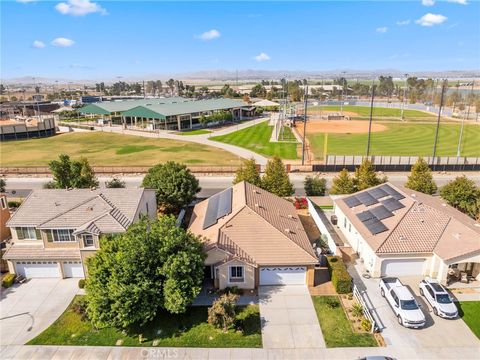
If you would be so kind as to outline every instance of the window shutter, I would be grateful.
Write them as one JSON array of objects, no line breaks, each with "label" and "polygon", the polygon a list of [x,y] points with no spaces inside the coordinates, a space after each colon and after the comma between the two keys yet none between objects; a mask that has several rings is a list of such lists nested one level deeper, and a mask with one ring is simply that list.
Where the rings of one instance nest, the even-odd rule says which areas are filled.
[{"label": "window shutter", "polygon": [[39,229],[35,229],[36,235],[37,240],[41,240],[42,239],[41,235],[41,231]]},{"label": "window shutter", "polygon": [[21,240],[25,239],[24,232],[23,233],[23,228],[16,228],[17,234],[18,239]]},{"label": "window shutter", "polygon": [[47,235],[47,241],[49,242],[53,242],[52,230],[48,230],[46,231]]}]

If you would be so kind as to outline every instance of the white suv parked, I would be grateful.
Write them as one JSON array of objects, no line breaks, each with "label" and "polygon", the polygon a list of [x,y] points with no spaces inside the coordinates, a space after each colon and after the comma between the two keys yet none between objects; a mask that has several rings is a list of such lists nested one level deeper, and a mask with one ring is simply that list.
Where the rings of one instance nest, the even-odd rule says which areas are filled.
[{"label": "white suv parked", "polygon": [[423,295],[430,304],[432,306],[434,314],[441,317],[451,319],[458,317],[458,310],[452,299],[448,293],[442,285],[437,281],[433,279],[427,278],[421,281],[419,285],[421,295]]}]

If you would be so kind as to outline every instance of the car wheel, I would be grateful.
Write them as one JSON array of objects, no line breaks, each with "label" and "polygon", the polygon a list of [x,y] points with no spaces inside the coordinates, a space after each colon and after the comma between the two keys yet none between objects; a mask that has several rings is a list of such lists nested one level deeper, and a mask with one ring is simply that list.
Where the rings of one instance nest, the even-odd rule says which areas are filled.
[{"label": "car wheel", "polygon": [[401,316],[398,316],[397,319],[398,319],[398,323],[403,326],[403,322]]},{"label": "car wheel", "polygon": [[436,308],[434,306],[433,311],[433,313],[437,316],[438,316],[438,312]]},{"label": "car wheel", "polygon": [[385,297],[385,293],[383,289],[381,289],[381,296],[384,297]]},{"label": "car wheel", "polygon": [[422,288],[420,288],[420,293],[423,297],[424,296],[424,292]]}]

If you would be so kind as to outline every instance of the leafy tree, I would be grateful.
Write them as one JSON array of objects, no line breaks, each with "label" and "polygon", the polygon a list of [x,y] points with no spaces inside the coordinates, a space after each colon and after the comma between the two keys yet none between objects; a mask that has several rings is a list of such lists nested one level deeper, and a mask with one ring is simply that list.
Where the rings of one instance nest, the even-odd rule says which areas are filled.
[{"label": "leafy tree", "polygon": [[448,183],[440,189],[440,196],[450,205],[470,216],[476,218],[480,217],[480,188],[476,186],[474,181],[469,179],[465,176],[461,176]]},{"label": "leafy tree", "polygon": [[242,181],[246,181],[254,185],[261,187],[262,183],[261,182],[260,173],[254,158],[249,159],[245,159],[237,171],[234,178],[233,183],[234,184],[238,183]]},{"label": "leafy tree", "polygon": [[360,167],[356,168],[355,173],[356,191],[360,191],[383,183],[387,181],[387,177],[385,176],[382,178],[378,177],[375,171],[375,169],[371,161],[365,158],[360,166]]},{"label": "leafy tree", "polygon": [[294,191],[293,185],[290,181],[284,165],[282,161],[279,157],[276,156],[269,160],[266,166],[265,173],[262,179],[262,188],[278,196],[283,197],[289,196],[293,195]]},{"label": "leafy tree", "polygon": [[65,154],[59,155],[59,160],[54,160],[49,162],[49,167],[53,175],[53,180],[56,188],[64,189],[69,188],[86,188],[99,186],[94,172],[86,158],[80,158],[80,160],[71,160],[69,156]]},{"label": "leafy tree", "polygon": [[321,178],[317,176],[313,177],[311,176],[307,176],[304,181],[304,186],[305,192],[307,196],[324,196],[326,191],[327,185],[327,180],[323,178]]},{"label": "leafy tree", "polygon": [[333,180],[332,188],[330,190],[330,194],[350,194],[356,192],[356,183],[355,178],[350,175],[347,169],[343,169]]},{"label": "leafy tree", "polygon": [[407,188],[427,194],[432,195],[437,191],[437,186],[434,181],[432,176],[431,171],[427,163],[424,159],[420,157],[414,165],[412,166],[411,173],[405,185]]},{"label": "leafy tree", "polygon": [[218,328],[222,328],[225,333],[230,326],[232,326],[235,320],[235,307],[239,296],[234,294],[229,293],[223,295],[213,302],[212,306],[208,310],[208,323]]},{"label": "leafy tree", "polygon": [[159,164],[149,169],[148,173],[143,180],[142,187],[151,188],[156,190],[157,203],[168,211],[176,211],[189,204],[194,199],[196,194],[200,191],[199,182],[186,166],[172,161],[163,164]]},{"label": "leafy tree", "polygon": [[129,227],[125,233],[102,238],[100,250],[86,261],[89,277],[86,283],[87,312],[93,324],[97,327],[111,326],[124,328],[137,323],[142,325],[154,318],[161,309],[174,313],[183,313],[191,301],[199,294],[202,285],[205,255],[201,242],[198,237],[176,226],[176,219],[172,216],[166,216],[154,221],[144,218]]},{"label": "leafy tree", "polygon": [[0,193],[4,193],[6,191],[5,187],[6,189],[6,180],[2,178],[0,180]]},{"label": "leafy tree", "polygon": [[111,179],[113,180],[107,181],[105,183],[106,188],[125,188],[125,181],[122,181],[120,178],[114,177]]}]

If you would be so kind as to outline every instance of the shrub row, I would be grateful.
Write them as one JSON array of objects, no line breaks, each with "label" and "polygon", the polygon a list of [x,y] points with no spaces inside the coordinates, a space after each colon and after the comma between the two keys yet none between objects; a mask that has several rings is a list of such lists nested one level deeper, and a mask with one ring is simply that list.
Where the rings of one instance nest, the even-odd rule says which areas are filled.
[{"label": "shrub row", "polygon": [[13,285],[15,278],[15,274],[9,274],[5,275],[2,281],[2,287],[7,288]]},{"label": "shrub row", "polygon": [[341,258],[337,256],[327,256],[327,265],[330,275],[332,283],[338,294],[344,294],[352,292],[352,279],[350,275],[347,270],[345,265]]}]

